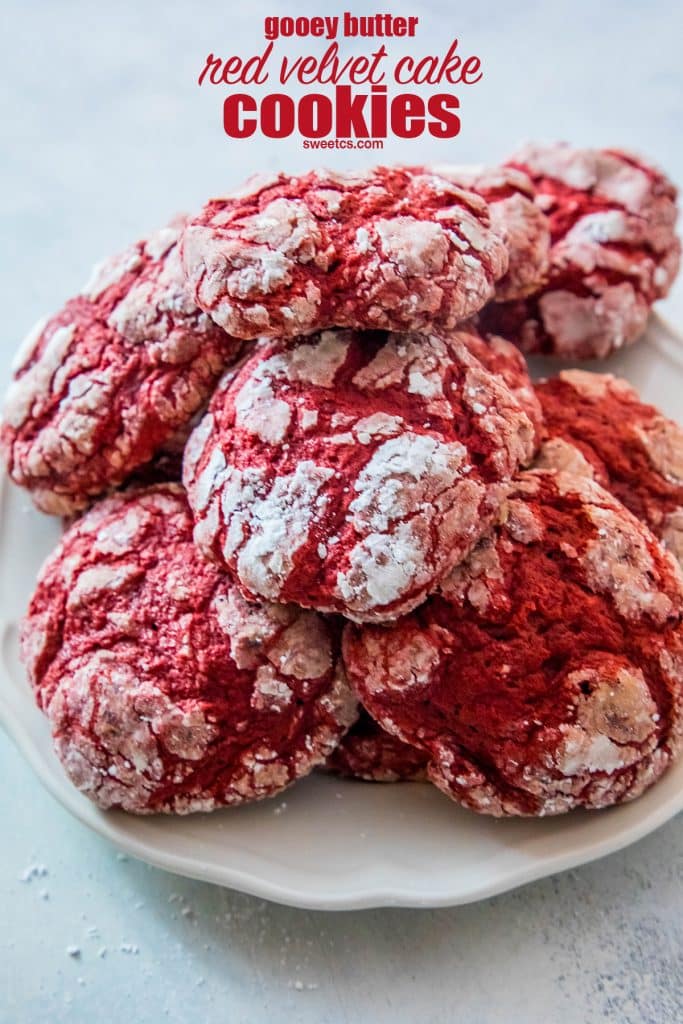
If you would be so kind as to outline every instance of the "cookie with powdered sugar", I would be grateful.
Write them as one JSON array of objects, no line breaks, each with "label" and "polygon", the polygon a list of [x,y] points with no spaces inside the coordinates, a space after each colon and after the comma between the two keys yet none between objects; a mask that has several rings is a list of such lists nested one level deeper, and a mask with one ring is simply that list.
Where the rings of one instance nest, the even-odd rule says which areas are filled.
[{"label": "cookie with powdered sugar", "polygon": [[363,781],[384,783],[425,781],[428,756],[424,751],[405,743],[379,726],[365,710],[361,709],[359,718],[332,753],[325,766],[330,773]]},{"label": "cookie with powdered sugar", "polygon": [[612,375],[570,370],[536,384],[536,391],[544,413],[549,444],[570,444],[575,452],[566,458],[584,459],[588,470],[656,534],[683,564],[683,429],[652,406],[643,402],[633,387],[626,381]]},{"label": "cookie with powdered sugar", "polygon": [[485,339],[471,322],[462,325],[457,332],[457,336],[488,371],[499,377],[506,386],[510,389],[534,427],[534,446],[538,450],[545,435],[543,411],[530,376],[526,359],[517,347],[502,337],[490,334]]},{"label": "cookie with powdered sugar", "polygon": [[488,203],[492,228],[504,241],[509,256],[509,265],[506,274],[496,282],[494,298],[496,302],[518,300],[539,290],[549,269],[550,231],[549,223],[543,211],[534,201],[534,187],[529,177],[517,168],[506,166],[497,167],[440,164],[430,167],[433,172],[482,197]]},{"label": "cookie with powdered sugar", "polygon": [[653,303],[667,294],[679,267],[680,243],[675,232],[677,191],[663,173],[637,156],[615,149],[574,149],[565,144],[543,146],[531,143],[518,151],[507,163],[528,175],[533,184],[536,203],[547,217],[551,233],[550,267],[542,287],[526,299],[488,306],[481,316],[482,329],[499,333],[519,344],[524,351],[548,353],[570,358],[603,358],[641,337]]},{"label": "cookie with powdered sugar", "polygon": [[225,575],[199,555],[192,541],[192,520],[181,486],[166,484],[107,497],[72,525],[43,568],[22,629],[22,651],[38,703],[50,721],[56,752],[72,782],[99,806],[140,813],[204,811],[272,796],[325,761],[357,716],[356,701],[347,684],[339,656],[339,624],[293,606],[247,603]]},{"label": "cookie with powdered sugar", "polygon": [[415,172],[402,168],[379,167],[362,173],[315,171],[296,178],[281,173],[250,179],[242,189],[210,201],[184,230],[182,256],[192,297],[227,332],[241,338],[291,337],[337,326],[364,329],[415,330],[452,327],[481,308],[493,294],[495,282],[507,271],[508,259],[504,243],[490,227],[488,207],[481,197],[427,171]]},{"label": "cookie with powdered sugar", "polygon": [[172,442],[206,401],[223,370],[236,357],[241,344],[221,330],[190,299],[179,260],[178,243],[182,219],[97,266],[82,293],[69,301],[59,313],[40,323],[28,337],[15,362],[15,376],[6,397],[0,429],[0,449],[12,480],[29,490],[37,506],[45,512],[67,516],[87,505],[92,499],[126,480],[133,471],[147,464]]},{"label": "cookie with powdered sugar", "polygon": [[246,595],[342,613],[359,621],[392,619],[418,604],[474,545],[496,512],[512,474],[532,457],[535,448],[534,425],[504,380],[483,367],[467,345],[469,334],[398,334],[336,330],[293,341],[275,341],[259,349],[214,395],[207,414],[190,438],[184,458],[184,480],[195,519],[195,540],[206,555],[224,566]]},{"label": "cookie with powdered sugar", "polygon": [[677,564],[646,527],[595,481],[562,469],[522,471],[501,510],[497,524],[424,605],[389,627],[347,625],[342,648],[349,678],[365,706],[384,729],[428,754],[428,777],[452,799],[476,811],[497,816],[559,814],[577,807],[600,808],[635,798],[656,781],[680,753],[683,735],[683,581]]}]

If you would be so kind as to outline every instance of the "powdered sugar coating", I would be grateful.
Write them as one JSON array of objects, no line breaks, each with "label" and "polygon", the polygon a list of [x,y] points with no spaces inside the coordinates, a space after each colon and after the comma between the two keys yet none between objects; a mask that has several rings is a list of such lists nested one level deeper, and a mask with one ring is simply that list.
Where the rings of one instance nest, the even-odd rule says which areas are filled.
[{"label": "powdered sugar coating", "polygon": [[646,528],[594,481],[559,469],[521,472],[501,512],[495,529],[445,581],[439,594],[389,628],[346,626],[343,649],[350,680],[375,719],[396,736],[423,749],[429,757],[428,777],[453,799],[477,811],[495,815],[541,815],[562,813],[578,806],[597,808],[634,798],[656,780],[681,750],[683,727],[683,580],[676,564]]},{"label": "powdered sugar coating", "polygon": [[535,292],[541,287],[549,268],[550,232],[548,221],[542,209],[535,204],[533,184],[524,171],[508,166],[482,168],[476,166],[440,164],[430,167],[433,172],[467,190],[475,192],[485,200],[489,207],[492,228],[504,241],[509,257],[508,272],[496,283],[494,301],[507,301],[520,299]]},{"label": "powdered sugar coating", "polygon": [[365,781],[386,783],[391,782],[426,781],[427,756],[424,751],[406,744],[382,728],[362,709],[358,719],[329,758],[326,767],[331,773]]},{"label": "powdered sugar coating", "polygon": [[675,233],[677,191],[660,170],[631,154],[616,150],[576,150],[564,144],[545,146],[530,144],[511,157],[509,165],[528,174],[534,185],[536,205],[547,215],[551,232],[550,269],[543,287],[526,300],[488,308],[483,317],[484,326],[517,342],[526,351],[541,351],[574,358],[604,358],[615,349],[630,344],[642,334],[653,302],[666,295],[679,267],[680,243]]},{"label": "powdered sugar coating", "polygon": [[500,238],[490,230],[488,209],[481,198],[427,172],[381,167],[357,175],[318,170],[297,178],[280,173],[275,181],[257,182],[229,196],[211,200],[183,232],[182,255],[190,290],[197,304],[228,332],[240,338],[291,337],[334,326],[368,329],[413,330],[454,327],[457,322],[482,307],[492,295],[494,284],[507,270],[507,254]]},{"label": "powdered sugar coating", "polygon": [[67,515],[87,505],[91,498],[122,482],[135,469],[150,461],[188,422],[205,401],[222,370],[235,358],[240,344],[220,330],[189,298],[180,264],[178,242],[182,219],[95,268],[81,295],[70,300],[62,310],[30,334],[15,367],[15,376],[6,398],[0,435],[2,453],[14,482],[29,489],[37,505],[45,512]]},{"label": "powdered sugar coating", "polygon": [[610,375],[571,370],[539,383],[536,389],[544,411],[549,436],[572,446],[590,466],[596,478],[622,501],[636,516],[644,521],[683,564],[683,429],[652,406],[641,401],[637,393],[628,382]]},{"label": "powdered sugar coating", "polygon": [[217,807],[270,796],[325,761],[356,716],[356,704],[339,663],[337,626],[290,605],[248,604],[222,573],[198,554],[192,542],[192,521],[181,486],[167,484],[117,495],[96,505],[70,528],[42,570],[22,631],[22,651],[39,705],[51,721],[56,751],[73,783],[102,807],[119,807],[136,813],[208,811]]},{"label": "powdered sugar coating", "polygon": [[247,594],[343,613],[360,621],[390,619],[420,602],[478,539],[498,507],[506,481],[533,452],[533,426],[506,384],[483,369],[458,333],[450,336],[339,331],[325,331],[308,339],[273,342],[257,352],[213,398],[208,413],[191,438],[185,454],[184,478],[196,522],[195,539],[202,550],[227,568]]}]

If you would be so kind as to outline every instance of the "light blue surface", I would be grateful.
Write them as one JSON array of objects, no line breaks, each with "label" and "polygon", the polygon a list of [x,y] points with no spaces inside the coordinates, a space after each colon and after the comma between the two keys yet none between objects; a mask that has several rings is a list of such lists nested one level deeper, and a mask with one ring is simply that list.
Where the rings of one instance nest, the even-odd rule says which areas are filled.
[{"label": "light blue surface", "polygon": [[[0,846],[0,1024],[158,1022],[393,1022],[519,1024],[530,1022],[669,1024],[683,1019],[683,890],[683,821],[676,820],[642,843],[601,863],[476,906],[435,912],[380,911],[331,915],[295,911],[173,877],[125,859],[71,819],[44,793],[4,736],[0,736],[2,835]],[[124,2],[105,6],[79,1],[55,3],[5,1],[2,11],[0,214],[2,220],[0,378],[6,378],[11,354],[28,327],[82,284],[93,261],[259,168],[304,169],[309,157],[296,142],[231,144],[222,136],[220,91],[199,90],[194,83],[207,52],[247,54],[261,49],[260,18],[275,13],[319,14],[322,5]],[[391,11],[422,16],[414,51],[427,53],[458,35],[464,51],[481,53],[486,78],[461,94],[463,131],[456,143],[387,144],[381,160],[487,161],[501,156],[524,137],[631,146],[657,159],[683,184],[683,76],[680,63],[681,7],[671,3],[392,4]],[[683,310],[680,285],[668,309],[674,320]],[[341,153],[326,162],[351,167],[355,157]],[[353,5],[354,14],[387,8]],[[48,873],[19,880],[41,865]]]}]

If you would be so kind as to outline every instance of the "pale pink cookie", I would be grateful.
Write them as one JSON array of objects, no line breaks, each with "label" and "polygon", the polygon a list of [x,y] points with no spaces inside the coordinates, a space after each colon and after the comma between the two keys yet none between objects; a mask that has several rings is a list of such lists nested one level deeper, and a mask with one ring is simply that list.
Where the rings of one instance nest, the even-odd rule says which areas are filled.
[{"label": "pale pink cookie", "polygon": [[489,206],[492,229],[502,238],[508,251],[509,265],[507,273],[496,283],[494,301],[507,301],[520,299],[537,291],[543,283],[549,268],[550,232],[548,220],[542,210],[534,201],[534,189],[529,177],[522,171],[510,166],[492,167],[440,164],[430,167],[433,172],[482,197]]},{"label": "pale pink cookie", "polygon": [[569,370],[538,384],[536,390],[545,414],[549,438],[572,445],[579,458],[584,458],[596,477],[638,517],[644,521],[683,564],[683,429],[652,406],[643,402],[628,382],[611,375]]},{"label": "pale pink cookie", "polygon": [[69,529],[43,568],[22,629],[22,650],[38,704],[50,719],[56,752],[73,784],[103,808],[117,807],[137,813],[205,811],[271,796],[325,761],[357,715],[356,701],[347,684],[338,656],[338,624],[292,606],[247,603],[222,573],[201,557],[192,543],[192,522],[182,487],[168,484],[113,496],[97,504]]},{"label": "pale pink cookie", "polygon": [[478,812],[495,815],[551,815],[577,807],[600,808],[633,799],[654,783],[681,752],[683,725],[683,581],[677,564],[643,524],[594,481],[559,469],[521,472],[492,530],[442,584],[440,593],[392,626],[346,626],[343,649],[349,679],[373,717],[399,739],[422,749],[429,756],[428,777],[451,798]]},{"label": "pale pink cookie", "polygon": [[661,171],[633,155],[617,150],[576,150],[565,144],[544,146],[529,144],[507,161],[513,168],[525,172],[533,182],[537,205],[548,217],[551,233],[550,269],[544,286],[526,300],[488,307],[482,314],[483,329],[501,333],[529,352],[544,352],[572,358],[602,358],[642,336],[653,301],[666,295],[679,267],[680,243],[675,233],[677,191]]},{"label": "pale pink cookie", "polygon": [[272,342],[248,361],[226,387],[218,387],[205,418],[191,437],[185,454],[184,479],[196,523],[195,539],[204,552],[227,568],[246,594],[344,614],[361,621],[391,619],[419,603],[472,547],[497,510],[508,479],[533,453],[533,425],[503,381],[485,370],[457,335],[364,333],[326,331],[307,339]]},{"label": "pale pink cookie", "polygon": [[380,727],[362,708],[359,718],[333,752],[326,764],[326,769],[333,774],[365,781],[385,783],[426,781],[427,755],[424,751],[406,744]]},{"label": "pale pink cookie", "polygon": [[16,358],[14,379],[6,398],[0,430],[0,449],[13,481],[29,489],[36,504],[44,511],[65,516],[86,506],[92,498],[123,482],[135,469],[146,464],[183,429],[206,400],[222,371],[236,357],[240,344],[215,325],[190,299],[181,268],[177,243],[183,221],[178,221],[97,267],[82,293],[69,301],[59,313],[37,325]]},{"label": "pale pink cookie", "polygon": [[430,173],[380,167],[360,174],[313,171],[298,178],[281,174],[251,179],[242,190],[211,200],[183,232],[182,255],[193,299],[221,326],[238,338],[291,337],[335,326],[369,329],[414,330],[451,327],[480,308],[493,294],[495,283],[507,270],[507,254],[503,242],[490,228],[488,208],[482,198]]}]

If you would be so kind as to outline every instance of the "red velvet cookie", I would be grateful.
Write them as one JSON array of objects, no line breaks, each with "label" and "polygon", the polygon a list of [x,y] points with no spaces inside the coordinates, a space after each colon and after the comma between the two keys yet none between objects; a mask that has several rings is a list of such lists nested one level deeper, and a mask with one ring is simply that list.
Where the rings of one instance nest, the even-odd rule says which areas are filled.
[{"label": "red velvet cookie", "polygon": [[101,807],[119,807],[136,813],[204,811],[273,795],[326,760],[356,716],[356,705],[339,662],[337,628],[312,612],[284,605],[248,604],[220,571],[202,558],[192,543],[192,522],[182,487],[170,484],[113,496],[97,504],[71,527],[42,570],[22,631],[22,650],[39,705],[50,719],[57,753],[72,782]]},{"label": "red velvet cookie", "polygon": [[473,324],[463,324],[456,336],[464,341],[470,351],[487,370],[501,378],[504,383],[512,392],[534,427],[534,442],[537,449],[545,435],[543,413],[540,402],[530,377],[526,359],[517,347],[500,336],[490,335],[484,340]]},{"label": "red velvet cookie", "polygon": [[[190,436],[207,411],[208,403],[204,403],[199,411],[185,424],[174,433],[160,448],[151,461],[136,469],[126,480],[126,487],[143,487],[163,483],[181,483],[184,452]],[[232,372],[240,361],[231,367]],[[227,376],[227,372],[220,379]]]},{"label": "red velvet cookie", "polygon": [[613,376],[572,370],[537,384],[537,393],[544,411],[549,438],[571,444],[592,468],[594,475],[661,539],[679,560],[683,563],[683,429],[652,406],[642,402],[637,393],[626,381]]},{"label": "red velvet cookie", "polygon": [[386,730],[429,753],[429,778],[455,800],[479,812],[496,815],[549,815],[579,807],[600,808],[638,796],[661,775],[681,749],[683,665],[683,582],[677,564],[644,525],[596,482],[567,472],[535,470],[521,473],[501,512],[498,526],[444,582],[440,594],[389,628],[346,626],[343,650],[349,678],[372,715]]},{"label": "red velvet cookie", "polygon": [[123,482],[132,471],[150,461],[205,402],[222,371],[237,354],[240,343],[226,335],[189,298],[182,273],[177,243],[182,223],[175,223],[97,267],[82,294],[70,300],[60,312],[34,329],[17,358],[15,377],[7,396],[0,431],[0,448],[13,481],[31,490],[35,503],[44,511],[65,516],[86,506],[92,498]]},{"label": "red velvet cookie", "polygon": [[425,781],[428,756],[424,751],[406,744],[380,727],[365,710],[361,710],[359,718],[329,758],[326,767],[331,773],[366,781],[381,782]]},{"label": "red velvet cookie", "polygon": [[483,306],[493,294],[495,283],[507,270],[507,254],[502,240],[490,229],[488,208],[480,197],[430,173],[415,173],[405,169],[380,167],[363,173],[312,172],[298,178],[280,174],[250,179],[242,190],[211,200],[184,231],[181,254],[194,300],[221,326],[238,338],[291,337],[335,326],[365,329],[414,330],[451,327]]},{"label": "red velvet cookie", "polygon": [[575,150],[564,144],[546,146],[528,145],[511,158],[509,165],[528,174],[533,182],[537,204],[549,219],[552,241],[549,272],[544,287],[526,300],[488,307],[482,317],[482,326],[515,341],[527,352],[544,352],[572,358],[604,358],[614,350],[633,342],[643,333],[652,304],[667,293],[679,267],[680,243],[675,233],[676,190],[662,172],[633,155],[616,150]]},{"label": "red velvet cookie", "polygon": [[494,301],[507,301],[520,299],[539,290],[549,269],[550,233],[548,220],[542,210],[534,201],[534,188],[528,176],[518,169],[508,166],[485,168],[445,164],[432,166],[431,171],[480,196],[488,203],[492,228],[503,240],[508,251],[509,265],[507,273],[496,282]]},{"label": "red velvet cookie", "polygon": [[533,453],[533,426],[508,387],[482,367],[460,335],[359,333],[344,330],[323,332],[310,338],[274,342],[261,348],[214,396],[207,415],[190,439],[185,455],[184,479],[196,523],[195,540],[206,554],[225,566],[246,594],[345,614],[360,621],[392,619],[418,604],[474,545],[497,511],[507,481]]}]

